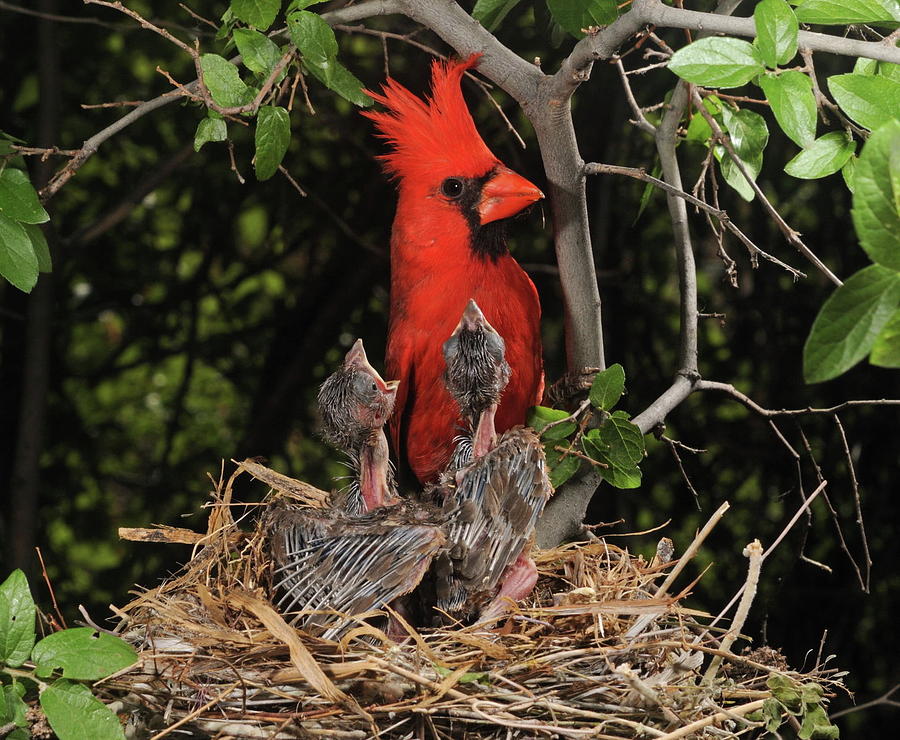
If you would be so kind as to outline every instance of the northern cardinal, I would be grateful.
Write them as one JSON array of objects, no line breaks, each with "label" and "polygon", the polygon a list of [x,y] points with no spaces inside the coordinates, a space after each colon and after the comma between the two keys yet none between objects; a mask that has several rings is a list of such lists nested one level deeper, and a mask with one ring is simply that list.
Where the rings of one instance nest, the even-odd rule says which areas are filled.
[{"label": "northern cardinal", "polygon": [[387,109],[382,112],[365,112],[393,149],[381,157],[387,170],[397,181],[399,197],[392,231],[390,313],[386,360],[387,375],[401,380],[390,428],[395,448],[422,483],[433,481],[448,463],[461,417],[442,380],[444,365],[441,350],[443,339],[450,335],[468,301],[474,297],[487,319],[506,341],[506,358],[512,371],[494,420],[498,433],[524,421],[527,408],[539,402],[543,389],[539,300],[534,284],[507,250],[504,221],[544,196],[536,186],[503,165],[480,138],[459,87],[463,73],[477,64],[478,54],[465,59],[433,63],[430,97],[422,100],[390,77],[380,93],[368,93]]},{"label": "northern cardinal", "polygon": [[329,443],[349,456],[354,474],[346,496],[345,509],[352,514],[359,514],[397,501],[387,442],[383,429],[394,408],[398,385],[397,381],[384,381],[376,370],[368,362],[362,340],[358,339],[348,352],[342,365],[320,387],[317,400],[322,424],[322,435]]}]

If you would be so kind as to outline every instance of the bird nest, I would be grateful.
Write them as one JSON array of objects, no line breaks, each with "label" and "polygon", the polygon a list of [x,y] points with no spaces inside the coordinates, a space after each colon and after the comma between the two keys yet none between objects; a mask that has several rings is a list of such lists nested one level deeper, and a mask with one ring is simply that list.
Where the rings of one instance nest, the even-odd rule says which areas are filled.
[{"label": "bird nest", "polygon": [[[823,698],[840,688],[840,674],[822,664],[803,674],[789,669],[779,652],[765,647],[738,656],[729,649],[736,634],[711,625],[707,614],[683,606],[685,593],[668,595],[668,586],[689,558],[672,559],[671,542],[664,539],[650,561],[600,539],[532,552],[541,576],[533,595],[502,617],[488,623],[417,629],[395,614],[409,638],[392,640],[369,615],[353,615],[355,625],[334,642],[291,627],[274,604],[265,508],[287,500],[291,506],[320,506],[329,494],[246,460],[228,480],[220,479],[211,495],[207,533],[164,527],[119,532],[125,539],[194,545],[192,557],[179,573],[116,611],[120,619],[116,632],[140,651],[135,667],[98,685],[95,689],[129,718],[130,737],[160,737],[176,732],[195,737],[266,738],[615,738],[632,737],[665,738],[745,736],[786,719],[798,727],[821,709]],[[246,506],[232,501],[234,480],[246,472],[271,488],[260,504]]]}]

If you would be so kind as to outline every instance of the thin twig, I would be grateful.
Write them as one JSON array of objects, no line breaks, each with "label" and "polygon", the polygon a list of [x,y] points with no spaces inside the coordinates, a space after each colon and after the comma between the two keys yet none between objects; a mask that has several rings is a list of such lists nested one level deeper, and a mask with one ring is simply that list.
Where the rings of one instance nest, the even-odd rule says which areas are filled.
[{"label": "thin twig", "polygon": [[759,199],[761,204],[781,231],[789,243],[793,246],[811,262],[836,285],[841,286],[842,282],[809,248],[800,238],[800,234],[789,226],[767,198],[749,171],[746,165],[737,154],[730,140],[703,104],[699,94],[694,90],[692,97],[694,104],[712,130],[715,137],[723,145],[736,166]]},{"label": "thin twig", "polygon": [[[772,544],[764,552],[761,557],[763,561],[773,552],[792,528],[796,522],[800,517],[824,489],[827,485],[827,481],[823,481],[803,503]],[[741,586],[736,593],[728,603],[712,621],[707,627],[707,631],[718,623],[731,608],[743,593],[747,584]]]},{"label": "thin twig", "polygon": [[869,594],[872,561],[869,548],[862,510],[859,489],[853,462],[846,435],[837,413],[834,413],[833,418],[839,432],[848,468],[856,515],[856,521],[859,526],[863,550],[865,558],[864,562],[865,578],[861,584],[864,592]]}]

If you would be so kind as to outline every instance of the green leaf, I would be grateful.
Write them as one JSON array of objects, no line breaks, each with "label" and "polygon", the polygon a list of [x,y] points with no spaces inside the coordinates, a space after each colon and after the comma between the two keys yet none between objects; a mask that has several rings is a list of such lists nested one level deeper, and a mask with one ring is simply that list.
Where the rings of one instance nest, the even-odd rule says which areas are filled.
[{"label": "green leaf", "polygon": [[281,0],[231,0],[230,8],[233,15],[240,20],[263,31],[267,30],[275,20],[281,5]]},{"label": "green leaf", "polygon": [[72,682],[66,679],[59,679],[45,689],[40,696],[40,703],[52,728],[60,740],[124,740],[125,736],[120,722],[111,709],[95,698],[86,686]]},{"label": "green leaf", "polygon": [[286,109],[276,106],[266,106],[259,109],[255,135],[256,151],[254,165],[257,177],[259,181],[267,180],[276,172],[286,153],[290,142],[291,135],[289,114]]},{"label": "green leaf", "polygon": [[241,79],[237,67],[229,62],[223,57],[216,54],[207,53],[200,56],[200,62],[203,79],[214,101],[222,107],[235,107],[244,105],[252,101],[253,95],[251,90]]},{"label": "green leaf", "polygon": [[[0,726],[11,723],[20,728],[28,728],[26,713],[29,707],[22,699],[24,692],[24,687],[20,682],[10,685],[0,686]],[[28,738],[29,734],[16,735],[12,733],[5,736],[7,739],[19,737]]]},{"label": "green leaf", "polygon": [[637,465],[644,457],[644,440],[640,430],[632,423],[620,417],[612,416],[598,429],[592,429],[583,438],[584,451],[592,458],[608,466],[603,472],[603,478],[616,488],[627,489],[640,487],[641,473]]},{"label": "green leaf", "polygon": [[757,36],[754,42],[760,53],[761,58],[767,66],[772,67],[789,62],[797,54],[798,21],[792,9],[784,0],[763,0],[756,5],[753,14]]},{"label": "green leaf", "polygon": [[[771,674],[767,680],[767,686],[771,691],[774,697],[786,708],[793,713],[798,713],[802,710],[801,698],[801,694],[796,683],[785,676],[777,674]],[[779,719],[781,714],[779,710]]]},{"label": "green leaf", "polygon": [[0,663],[4,663],[12,667],[20,666],[30,656],[35,638],[35,605],[24,573],[16,568],[0,586]]},{"label": "green leaf", "polygon": [[804,179],[817,179],[834,173],[841,169],[855,152],[855,143],[851,135],[844,131],[837,131],[826,134],[815,141],[789,161],[784,168],[785,172],[794,177]]},{"label": "green leaf", "polygon": [[237,47],[242,57],[243,64],[254,73],[264,77],[268,77],[280,59],[280,53],[275,43],[260,32],[249,29],[239,28],[234,30],[233,37]]},{"label": "green leaf", "polygon": [[900,64],[892,63],[884,61],[877,62],[877,74],[896,82],[900,83]]},{"label": "green leaf", "polygon": [[762,712],[768,733],[774,733],[783,722],[782,714],[783,714],[782,706],[777,699],[769,698],[764,701]]},{"label": "green leaf", "polygon": [[826,740],[839,737],[839,729],[831,723],[823,707],[817,704],[808,708],[807,712],[804,715],[801,727],[796,736],[801,740]]},{"label": "green leaf", "polygon": [[894,314],[900,301],[900,273],[878,265],[871,265],[855,273],[826,300],[814,322],[803,351],[803,373],[807,383],[821,382],[836,377],[855,365],[871,350],[877,337]]},{"label": "green leaf", "polygon": [[827,81],[829,90],[842,110],[863,127],[874,130],[887,121],[900,117],[900,83],[885,77],[854,74],[844,74],[830,77]]},{"label": "green leaf", "polygon": [[38,263],[38,268],[40,272],[48,273],[52,271],[52,261],[47,241],[42,229],[39,226],[30,224],[21,224],[29,238]]},{"label": "green leaf", "polygon": [[853,71],[854,74],[869,75],[873,75],[877,72],[878,62],[877,60],[869,59],[863,57],[859,57],[854,64]]},{"label": "green leaf", "polygon": [[855,155],[850,157],[842,169],[841,172],[846,185],[851,194],[855,192],[855,185],[854,181],[855,171],[858,159]]},{"label": "green leaf", "polygon": [[33,224],[43,223],[49,221],[49,213],[41,206],[37,193],[32,185],[28,176],[24,171],[14,168],[8,167],[0,171],[0,212],[15,221]]},{"label": "green leaf", "polygon": [[618,13],[616,0],[547,0],[547,6],[554,20],[567,32],[577,38],[581,38],[585,35],[581,30],[592,26],[603,26],[611,24],[617,18]]},{"label": "green leaf", "polygon": [[566,438],[575,431],[577,425],[571,421],[559,424],[545,431],[546,427],[550,424],[567,418],[572,415],[564,410],[554,409],[542,406],[535,406],[529,409],[526,422],[538,434],[549,440],[558,440]]},{"label": "green leaf", "polygon": [[489,31],[494,31],[498,25],[502,22],[508,13],[519,4],[520,0],[477,0],[472,12],[472,16],[481,23],[481,25]]},{"label": "green leaf", "polygon": [[873,365],[889,368],[900,368],[900,310],[897,310],[876,338],[868,361]]},{"label": "green leaf", "polygon": [[195,133],[194,142],[194,151],[199,152],[203,145],[208,142],[226,141],[227,137],[227,126],[225,121],[221,118],[216,118],[208,117],[201,120],[198,125]]},{"label": "green leaf", "polygon": [[900,21],[900,9],[894,0],[806,0],[799,4],[795,11],[797,19],[803,23],[827,25],[841,25],[857,23],[868,23]]},{"label": "green leaf", "polygon": [[577,473],[581,466],[581,458],[571,453],[567,454],[555,449],[557,445],[564,448],[568,447],[568,442],[560,440],[547,442],[544,446],[544,450],[549,472],[548,477],[553,488],[557,489]]},{"label": "green leaf", "polygon": [[625,375],[624,370],[620,364],[616,363],[595,375],[589,394],[590,403],[596,408],[608,411],[612,409],[624,393],[625,385]]},{"label": "green leaf", "polygon": [[286,8],[286,14],[296,10],[302,10],[313,5],[319,4],[328,1],[326,0],[292,0]]},{"label": "green leaf", "polygon": [[290,14],[287,19],[289,32],[291,39],[303,56],[304,61],[309,68],[320,68],[324,70],[327,76],[329,66],[336,58],[338,51],[338,45],[333,29],[318,15],[309,11],[299,11]]},{"label": "green leaf", "polygon": [[0,275],[22,291],[27,293],[31,291],[37,281],[39,271],[38,260],[30,239],[22,224],[15,222],[0,212]]},{"label": "green leaf", "polygon": [[810,704],[815,705],[820,703],[824,696],[824,690],[819,684],[808,682],[801,685],[801,701],[806,704]]},{"label": "green leaf", "polygon": [[339,62],[335,60],[325,69],[314,67],[308,67],[309,71],[318,79],[330,89],[337,93],[350,102],[360,107],[372,106],[373,101],[363,90],[363,85],[350,71]]},{"label": "green leaf", "polygon": [[[764,149],[768,141],[768,130],[764,119],[753,111],[745,110],[734,111],[725,105],[722,109],[722,122],[724,129],[728,132],[733,147],[738,157],[742,160],[754,181],[762,169]],[[718,145],[713,152],[720,164],[724,180],[746,200],[750,201],[755,197],[755,193],[725,148]]]},{"label": "green leaf", "polygon": [[900,271],[900,122],[893,121],[876,131],[870,136],[862,151],[853,176],[854,189],[852,215],[854,225],[862,247],[875,263]]},{"label": "green leaf", "polygon": [[738,87],[745,84],[764,71],[764,67],[758,51],[752,44],[742,40],[725,37],[708,37],[697,41],[676,51],[669,61],[668,68],[680,77],[690,82],[710,87],[725,88]]},{"label": "green leaf", "polygon": [[47,676],[55,670],[62,669],[62,677],[77,680],[96,680],[108,676],[133,664],[138,658],[132,647],[119,638],[87,627],[62,630],[51,634],[41,640],[33,647],[32,658],[40,675]]},{"label": "green leaf", "polygon": [[758,83],[764,92],[779,125],[787,136],[800,146],[805,147],[811,144],[815,138],[817,119],[817,108],[812,89],[812,81],[807,75],[795,70],[789,70],[777,75],[767,73],[759,78]]}]

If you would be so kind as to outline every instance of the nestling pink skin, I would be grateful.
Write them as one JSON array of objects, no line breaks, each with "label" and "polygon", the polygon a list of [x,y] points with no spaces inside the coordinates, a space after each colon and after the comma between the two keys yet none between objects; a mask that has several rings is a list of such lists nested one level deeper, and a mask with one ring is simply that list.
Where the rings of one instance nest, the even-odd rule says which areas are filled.
[{"label": "nestling pink skin", "polygon": [[514,562],[508,566],[502,578],[502,584],[497,594],[480,613],[479,621],[490,619],[500,616],[514,606],[509,602],[515,602],[530,594],[536,585],[538,578],[538,572],[534,561],[524,550]]},{"label": "nestling pink skin", "polygon": [[498,404],[495,404],[481,414],[473,439],[473,456],[476,458],[483,456],[496,446],[497,438],[494,422]]}]

